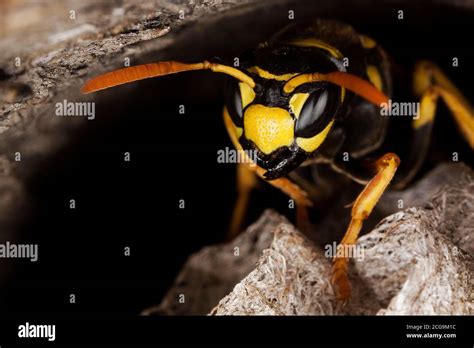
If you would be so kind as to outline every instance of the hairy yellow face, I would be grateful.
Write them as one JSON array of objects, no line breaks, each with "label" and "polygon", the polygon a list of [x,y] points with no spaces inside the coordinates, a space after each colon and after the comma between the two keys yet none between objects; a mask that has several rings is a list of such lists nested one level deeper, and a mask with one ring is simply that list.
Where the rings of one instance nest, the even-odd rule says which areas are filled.
[{"label": "hairy yellow face", "polygon": [[281,147],[286,146],[290,146],[294,141],[294,122],[289,112],[281,108],[272,107],[268,107],[258,104],[250,106],[245,112],[244,119],[244,134],[247,139],[253,142],[260,151],[267,155]]}]

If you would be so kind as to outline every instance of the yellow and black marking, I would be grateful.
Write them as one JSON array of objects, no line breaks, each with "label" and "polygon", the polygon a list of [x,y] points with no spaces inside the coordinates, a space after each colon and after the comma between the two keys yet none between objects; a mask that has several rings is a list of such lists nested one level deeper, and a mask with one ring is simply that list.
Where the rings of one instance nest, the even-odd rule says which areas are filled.
[{"label": "yellow and black marking", "polygon": [[[420,62],[415,69],[414,90],[421,102],[420,114],[411,124],[413,135],[409,152],[400,157],[384,147],[390,125],[387,117],[381,117],[380,105],[389,101],[392,94],[392,76],[389,61],[384,51],[372,38],[357,33],[351,26],[337,21],[317,20],[309,25],[290,26],[243,56],[240,68],[207,61],[195,63],[184,63],[172,61],[147,64],[106,73],[87,82],[81,91],[88,93],[142,79],[195,70],[208,70],[227,75],[229,79],[225,93],[224,122],[234,147],[239,150],[253,151],[253,157],[246,162],[256,162],[239,165],[237,176],[238,199],[231,223],[232,236],[239,232],[252,189],[256,186],[255,176],[263,178],[294,200],[297,208],[297,221],[300,226],[308,222],[307,209],[313,204],[303,187],[308,187],[308,181],[300,176],[304,162],[324,163],[334,170],[365,186],[353,205],[350,224],[341,244],[355,244],[363,223],[391,182],[400,187],[405,186],[415,175],[423,162],[427,152],[438,100],[444,100],[460,131],[470,146],[474,148],[474,112],[472,107],[455,86],[437,66],[428,62]],[[338,287],[340,298],[344,299],[350,296],[346,258],[335,258],[333,270],[333,282]],[[342,161],[342,154],[349,154],[350,161]],[[295,181],[299,176],[304,185],[298,185]]]},{"label": "yellow and black marking", "polygon": [[330,72],[340,68],[334,63],[334,59],[340,60],[344,58],[340,50],[325,41],[314,38],[288,40],[276,48],[272,44],[261,45],[254,51],[254,59],[248,63],[245,70],[256,83],[256,88],[250,88],[249,84],[239,83],[237,89],[235,81],[230,80],[226,95],[227,112],[235,127],[242,130],[236,137],[243,148],[257,152],[258,165],[266,170],[265,177],[269,179],[276,179],[296,168],[322,144],[333,126],[339,108],[343,103],[345,95],[345,87],[324,82],[309,84],[289,93],[285,92],[283,87],[289,80],[309,71]]}]

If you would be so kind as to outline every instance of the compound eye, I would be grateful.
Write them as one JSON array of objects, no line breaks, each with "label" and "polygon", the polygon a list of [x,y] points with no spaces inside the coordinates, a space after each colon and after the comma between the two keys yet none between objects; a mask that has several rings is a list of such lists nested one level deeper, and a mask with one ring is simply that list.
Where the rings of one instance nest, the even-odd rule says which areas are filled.
[{"label": "compound eye", "polygon": [[298,117],[296,124],[295,135],[299,137],[308,138],[312,137],[323,130],[334,116],[338,106],[337,100],[334,96],[338,94],[333,92],[329,89],[324,88],[316,91],[311,94],[306,101]]},{"label": "compound eye", "polygon": [[239,85],[236,81],[232,79],[227,83],[225,93],[225,103],[229,114],[232,120],[236,126],[241,127],[243,126],[242,116],[243,114],[243,109],[242,98]]}]

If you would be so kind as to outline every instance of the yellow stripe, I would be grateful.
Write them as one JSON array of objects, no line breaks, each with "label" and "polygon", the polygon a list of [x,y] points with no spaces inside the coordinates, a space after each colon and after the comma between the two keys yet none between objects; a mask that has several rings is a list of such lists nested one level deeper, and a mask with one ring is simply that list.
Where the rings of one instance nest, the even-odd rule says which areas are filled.
[{"label": "yellow stripe", "polygon": [[300,137],[296,138],[296,142],[298,146],[307,152],[312,152],[316,150],[326,138],[334,122],[335,121],[331,121],[326,127],[325,129],[318,134],[310,138],[304,138]]},{"label": "yellow stripe", "polygon": [[236,149],[242,149],[242,148],[238,140],[242,134],[243,133],[243,129],[239,127],[238,127],[233,123],[229,114],[226,107],[224,106],[223,110],[223,114],[224,122],[226,129],[233,144]]},{"label": "yellow stripe", "polygon": [[290,102],[290,107],[294,115],[298,118],[305,103],[309,96],[309,94],[307,93],[295,93],[291,98],[289,104]]},{"label": "yellow stripe", "polygon": [[299,74],[297,73],[292,73],[280,75],[275,75],[257,66],[254,66],[246,70],[250,72],[258,74],[261,77],[267,79],[272,79],[280,81],[286,81],[295,76]]},{"label": "yellow stripe", "polygon": [[244,108],[249,104],[255,99],[255,92],[248,84],[240,82],[242,83],[239,83],[239,87],[241,95],[242,101],[242,108]]},{"label": "yellow stripe", "polygon": [[363,47],[367,49],[371,49],[375,47],[377,45],[375,40],[365,35],[359,35],[360,40]]},{"label": "yellow stripe", "polygon": [[417,129],[428,123],[433,122],[435,116],[438,97],[436,93],[432,93],[426,92],[421,99],[419,113],[417,118],[413,120],[412,125],[414,129]]},{"label": "yellow stripe", "polygon": [[297,39],[289,41],[288,44],[300,47],[317,47],[323,49],[327,51],[334,57],[339,59],[343,58],[343,56],[341,52],[336,48],[320,40],[312,38],[309,38],[305,39]]},{"label": "yellow stripe", "polygon": [[382,80],[380,74],[378,70],[375,66],[371,65],[368,65],[366,71],[367,75],[370,81],[378,90],[382,91]]}]

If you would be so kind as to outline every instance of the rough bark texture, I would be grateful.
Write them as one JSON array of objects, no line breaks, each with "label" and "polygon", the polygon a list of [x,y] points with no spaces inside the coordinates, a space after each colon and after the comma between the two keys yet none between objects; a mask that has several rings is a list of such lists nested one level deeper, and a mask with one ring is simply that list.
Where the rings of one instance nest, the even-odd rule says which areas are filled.
[{"label": "rough bark texture", "polygon": [[[181,32],[195,22],[206,23],[215,20],[229,8],[242,5],[248,1],[226,0],[198,0],[180,1],[154,0],[134,1],[130,0],[92,1],[25,1],[10,0],[0,3],[0,241],[15,240],[20,225],[27,215],[29,196],[25,188],[27,180],[38,174],[39,166],[56,155],[63,145],[78,139],[87,122],[83,117],[60,118],[55,115],[55,103],[65,99],[73,102],[99,100],[108,97],[97,96],[85,97],[79,93],[80,87],[86,78],[108,70],[123,67],[125,58],[129,59],[131,65],[167,58],[176,58],[180,50],[186,53],[193,49],[186,40],[192,38]],[[95,125],[104,127],[108,121],[103,119]]]},{"label": "rough bark texture", "polygon": [[[383,219],[374,230],[359,239],[358,244],[364,251],[364,258],[351,260],[350,275],[353,292],[352,300],[344,306],[335,300],[330,280],[331,260],[324,255],[324,251],[315,245],[293,227],[288,221],[271,211],[265,212],[261,219],[234,241],[228,244],[207,248],[191,257],[178,277],[177,281],[160,306],[147,311],[146,314],[160,313],[175,314],[203,314],[213,303],[217,306],[210,312],[215,315],[275,315],[400,314],[474,314],[473,279],[474,265],[472,257],[472,227],[474,223],[474,172],[463,165],[447,164],[438,167],[410,190],[394,194],[397,198],[409,201],[409,197],[431,195],[428,204],[403,210]],[[241,261],[233,255],[233,249],[236,245],[241,249],[245,258]],[[178,293],[194,294],[183,303],[179,303]],[[258,265],[246,274],[259,255]],[[219,301],[219,297],[227,291],[231,292]],[[427,185],[438,189],[425,190]],[[442,176],[448,181],[439,181]],[[240,282],[234,281],[240,277]]]},{"label": "rough bark texture", "polygon": [[[80,94],[80,88],[86,79],[104,72],[124,67],[126,58],[133,65],[171,59],[192,62],[228,54],[233,58],[244,47],[252,47],[289,22],[283,4],[288,0],[282,0],[271,5],[278,15],[265,17],[270,2],[258,0],[153,0],[33,1],[9,0],[0,2],[0,240],[14,240],[20,225],[26,214],[30,198],[26,189],[28,180],[38,175],[42,163],[55,158],[62,147],[80,139],[82,130],[87,127],[106,127],[114,116],[103,110],[93,126],[83,117],[56,117],[55,104],[65,100],[73,102],[95,102],[113,108],[117,101],[127,99],[127,94],[137,86],[114,91],[113,96],[106,93],[86,96]],[[250,31],[243,35],[235,35],[242,32],[242,28],[253,28],[262,23],[263,17],[266,24],[257,31]]]},{"label": "rough bark texture", "polygon": [[[79,94],[79,87],[87,77],[123,66],[125,57],[133,64],[165,59],[181,59],[190,61],[219,55],[221,48],[251,47],[288,23],[288,9],[295,10],[299,19],[321,16],[336,17],[339,12],[348,12],[355,17],[373,15],[375,1],[362,0],[358,6],[341,6],[342,1],[318,2],[318,6],[308,6],[314,1],[161,0],[61,1],[43,2],[7,0],[0,4],[0,241],[13,240],[28,207],[25,183],[29,177],[38,175],[38,164],[54,157],[63,144],[80,136],[78,130],[86,124],[84,118],[55,118],[54,103],[65,99],[76,101],[104,100],[111,106],[115,101],[106,95],[84,97]],[[359,240],[367,245],[366,259],[353,264],[354,301],[342,309],[331,300],[331,290],[327,282],[330,262],[282,217],[268,212],[255,226],[229,245],[212,247],[190,259],[191,268],[180,275],[178,288],[171,290],[158,311],[165,313],[206,314],[240,280],[245,279],[237,288],[239,297],[233,292],[216,308],[215,313],[327,313],[404,313],[408,310],[418,313],[472,313],[471,254],[474,246],[472,235],[472,177],[468,185],[451,186],[433,200],[429,206],[408,210],[388,218],[372,233]],[[406,206],[422,206],[431,194],[447,182],[458,182],[463,168],[438,170],[438,178],[402,193],[389,193],[379,206],[386,213],[396,211],[396,198],[403,197]],[[325,222],[330,236],[340,220],[333,217]],[[472,7],[472,1],[457,1],[452,5],[463,9]],[[186,293],[184,304],[176,304],[176,294]],[[263,249],[266,249],[256,270],[252,270]],[[251,274],[266,274],[261,280],[252,278]],[[121,99],[124,90],[115,92],[114,98]],[[233,256],[236,245],[240,248],[240,256]],[[22,161],[14,160],[17,153],[21,154]],[[290,280],[296,277],[298,282],[290,286]],[[389,1],[392,6],[403,1]],[[319,299],[314,299],[313,294],[321,294]],[[284,257],[287,265],[279,264]],[[269,270],[277,272],[270,277]]]}]

